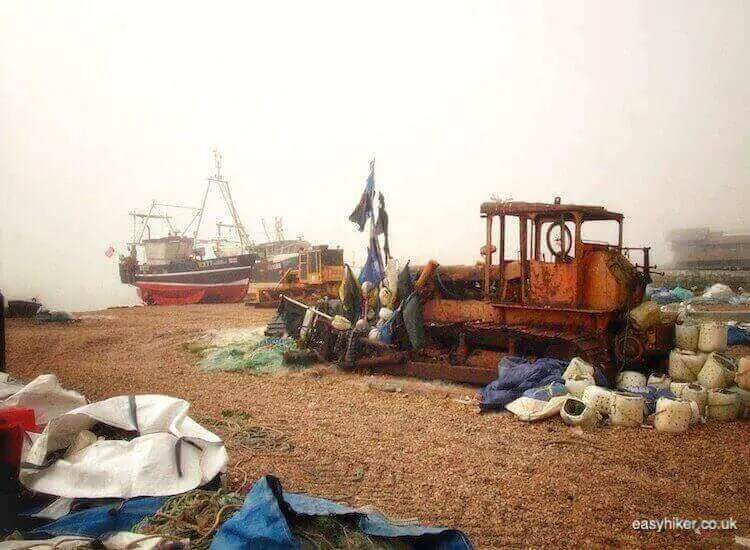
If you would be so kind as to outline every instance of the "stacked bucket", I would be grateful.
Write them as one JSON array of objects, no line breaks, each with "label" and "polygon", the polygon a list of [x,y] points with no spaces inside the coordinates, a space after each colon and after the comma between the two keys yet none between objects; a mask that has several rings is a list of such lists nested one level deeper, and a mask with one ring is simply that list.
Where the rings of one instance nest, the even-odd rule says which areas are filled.
[{"label": "stacked bucket", "polygon": [[676,348],[670,353],[669,362],[670,390],[679,398],[696,404],[701,420],[714,420],[727,421],[750,418],[750,357],[744,357],[738,360],[727,353],[727,324],[714,321],[700,324],[692,322],[686,322],[675,326],[675,336]]}]

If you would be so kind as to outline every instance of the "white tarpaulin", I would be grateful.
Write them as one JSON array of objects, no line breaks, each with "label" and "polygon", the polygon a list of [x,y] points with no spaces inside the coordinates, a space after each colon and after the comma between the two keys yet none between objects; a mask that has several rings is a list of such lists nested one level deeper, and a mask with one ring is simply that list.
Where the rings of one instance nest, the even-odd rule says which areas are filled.
[{"label": "white tarpaulin", "polygon": [[86,404],[85,398],[77,392],[63,389],[58,382],[57,377],[53,374],[45,374],[38,377],[24,386],[12,381],[6,377],[0,380],[0,409],[8,407],[22,407],[34,409],[37,425],[43,426],[55,417]]},{"label": "white tarpaulin", "polygon": [[547,401],[536,399],[529,397],[523,396],[506,405],[506,409],[516,415],[520,420],[527,421],[534,421],[543,419],[558,415],[569,395],[564,395],[551,398]]},{"label": "white tarpaulin", "polygon": [[78,550],[82,548],[102,548],[106,550],[151,550],[163,547],[164,538],[150,535],[144,535],[128,532],[117,532],[99,539],[100,546],[93,546],[94,539],[86,537],[72,536],[60,536],[49,539],[39,540],[15,540],[0,542],[0,550],[40,550],[44,549],[65,550]]},{"label": "white tarpaulin", "polygon": [[[47,494],[71,498],[130,498],[138,496],[164,496],[182,493],[203,485],[225,470],[228,457],[222,440],[186,415],[190,404],[183,400],[161,395],[118,396],[77,408],[52,420],[24,455],[20,480],[29,489]],[[48,464],[48,454],[70,447],[79,432],[90,429],[98,423],[133,432],[137,436],[130,440],[101,439],[66,458],[60,458]]]}]

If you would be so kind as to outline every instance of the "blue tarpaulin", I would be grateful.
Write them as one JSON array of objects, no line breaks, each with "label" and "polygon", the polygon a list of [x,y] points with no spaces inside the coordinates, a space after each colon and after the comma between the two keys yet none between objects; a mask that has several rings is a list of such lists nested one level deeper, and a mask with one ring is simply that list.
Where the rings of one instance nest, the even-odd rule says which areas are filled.
[{"label": "blue tarpaulin", "polygon": [[368,252],[366,261],[361,271],[358,279],[360,284],[361,284],[367,281],[376,286],[380,284],[384,276],[384,271],[381,259],[380,258],[379,246],[376,237],[372,238],[368,247]]},{"label": "blue tarpaulin", "polygon": [[555,383],[564,384],[562,374],[569,362],[551,358],[540,358],[532,362],[527,358],[512,356],[502,358],[498,366],[498,379],[492,382],[480,390],[481,400],[480,406],[482,410],[488,410],[503,409],[507,404],[523,395],[525,391]]},{"label": "blue tarpaulin", "polygon": [[262,548],[270,550],[297,549],[301,546],[292,532],[287,517],[294,513],[309,516],[347,516],[354,519],[360,531],[370,536],[393,538],[412,543],[418,547],[445,550],[463,550],[473,548],[468,537],[460,531],[449,529],[406,525],[396,525],[373,513],[364,513],[340,504],[320,498],[284,492],[278,479],[272,476],[264,476],[254,484],[247,496],[242,508],[229,519],[219,530],[213,540],[210,550],[244,550],[250,548]]},{"label": "blue tarpaulin", "polygon": [[413,349],[421,349],[424,345],[426,336],[425,335],[423,315],[421,302],[418,294],[412,292],[406,299],[402,305],[403,311],[403,318],[410,343]]},{"label": "blue tarpaulin", "polygon": [[106,533],[122,531],[129,531],[145,517],[154,515],[159,508],[166,502],[167,497],[143,497],[128,500],[118,503],[100,506],[81,511],[68,514],[52,522],[26,533],[26,538],[34,539],[47,538],[64,535],[94,537],[98,537]]},{"label": "blue tarpaulin", "polygon": [[727,342],[729,346],[740,345],[750,345],[750,329],[745,329],[732,325],[728,325],[728,331]]}]

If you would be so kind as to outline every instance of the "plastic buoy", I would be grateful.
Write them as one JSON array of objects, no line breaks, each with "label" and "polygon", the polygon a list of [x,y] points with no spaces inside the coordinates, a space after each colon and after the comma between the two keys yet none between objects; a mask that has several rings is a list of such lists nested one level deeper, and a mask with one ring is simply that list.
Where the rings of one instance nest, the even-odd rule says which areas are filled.
[{"label": "plastic buoy", "polygon": [[657,431],[665,433],[681,433],[687,431],[691,423],[693,416],[693,412],[690,401],[679,399],[674,399],[662,397],[657,400],[654,418],[654,426]]},{"label": "plastic buoy", "polygon": [[727,347],[728,326],[724,323],[712,322],[701,324],[700,331],[698,348],[703,352],[725,351]]},{"label": "plastic buoy", "polygon": [[631,388],[636,388],[645,387],[647,380],[646,376],[639,372],[626,370],[621,372],[617,377],[617,383],[616,385],[618,389],[625,390]]},{"label": "plastic buoy", "polygon": [[635,427],[640,426],[643,422],[645,401],[643,397],[623,392],[615,392],[614,395],[610,412],[610,418],[613,425]]},{"label": "plastic buoy", "polygon": [[614,394],[611,390],[598,386],[592,385],[585,388],[583,392],[582,399],[588,406],[592,407],[602,414],[610,415]]}]

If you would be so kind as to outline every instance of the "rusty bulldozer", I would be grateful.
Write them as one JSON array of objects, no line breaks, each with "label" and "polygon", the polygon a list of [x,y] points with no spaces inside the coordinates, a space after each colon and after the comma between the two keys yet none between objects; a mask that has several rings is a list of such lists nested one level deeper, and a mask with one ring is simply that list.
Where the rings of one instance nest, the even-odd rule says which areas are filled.
[{"label": "rusty bulldozer", "polygon": [[[562,204],[557,197],[554,203],[537,203],[496,201],[483,203],[479,211],[486,224],[486,240],[480,251],[484,261],[468,266],[441,266],[434,262],[413,269],[428,343],[419,349],[408,349],[362,338],[356,355],[349,354],[342,364],[355,369],[484,385],[496,377],[498,360],[506,354],[558,357],[565,360],[577,356],[597,365],[611,378],[621,369],[657,360],[672,347],[672,328],[666,325],[657,325],[641,332],[628,322],[628,311],[642,302],[651,271],[648,248],[631,248],[623,246],[623,215],[598,206]],[[585,229],[594,224],[616,227],[616,241],[611,243],[584,239]],[[641,264],[630,262],[635,253],[642,255]],[[518,251],[517,259],[508,259],[507,250]]]}]

